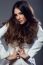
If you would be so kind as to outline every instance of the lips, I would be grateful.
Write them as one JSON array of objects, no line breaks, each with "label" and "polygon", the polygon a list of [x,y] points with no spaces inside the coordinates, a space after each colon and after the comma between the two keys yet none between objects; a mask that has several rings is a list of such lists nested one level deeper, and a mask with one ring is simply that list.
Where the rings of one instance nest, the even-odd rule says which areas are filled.
[{"label": "lips", "polygon": [[20,22],[24,20],[19,20]]}]

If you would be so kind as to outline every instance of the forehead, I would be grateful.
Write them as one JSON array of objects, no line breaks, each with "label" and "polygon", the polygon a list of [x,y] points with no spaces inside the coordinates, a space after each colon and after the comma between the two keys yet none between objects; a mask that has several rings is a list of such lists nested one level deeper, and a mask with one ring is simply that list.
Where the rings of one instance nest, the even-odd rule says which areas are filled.
[{"label": "forehead", "polygon": [[14,13],[17,14],[21,12],[20,9],[16,8],[15,7]]}]

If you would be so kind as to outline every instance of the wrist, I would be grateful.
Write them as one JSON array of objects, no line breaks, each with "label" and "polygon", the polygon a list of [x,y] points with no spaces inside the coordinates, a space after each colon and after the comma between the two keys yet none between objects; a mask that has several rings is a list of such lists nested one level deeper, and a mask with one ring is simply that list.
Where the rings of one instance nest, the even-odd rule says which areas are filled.
[{"label": "wrist", "polygon": [[29,55],[27,56],[24,58],[22,59],[27,60],[31,57]]},{"label": "wrist", "polygon": [[27,61],[30,57],[29,54],[26,58]]}]

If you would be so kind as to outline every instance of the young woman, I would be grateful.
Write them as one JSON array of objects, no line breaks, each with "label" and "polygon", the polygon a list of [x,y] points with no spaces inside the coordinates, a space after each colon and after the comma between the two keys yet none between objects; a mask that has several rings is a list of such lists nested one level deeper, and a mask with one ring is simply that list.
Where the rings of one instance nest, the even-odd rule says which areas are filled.
[{"label": "young woman", "polygon": [[[15,3],[13,7],[12,14],[11,18],[9,19],[7,23],[9,23],[9,26],[7,31],[4,36],[5,38],[5,40],[10,47],[15,48],[13,49],[17,51],[13,51],[15,52],[6,59],[13,61],[12,60],[15,62],[12,62],[9,64],[12,65],[10,64],[14,65],[36,65],[34,56],[36,55],[36,54],[41,48],[43,44],[43,31],[39,23],[39,22],[36,18],[33,11],[32,7],[30,6],[31,5],[26,2],[28,1],[19,1]],[[15,60],[16,60],[17,61],[15,61]]]}]

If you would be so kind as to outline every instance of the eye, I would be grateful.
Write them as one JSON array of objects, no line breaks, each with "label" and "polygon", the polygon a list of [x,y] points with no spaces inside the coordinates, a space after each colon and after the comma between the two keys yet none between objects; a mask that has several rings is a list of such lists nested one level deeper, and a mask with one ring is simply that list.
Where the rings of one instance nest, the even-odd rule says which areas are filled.
[{"label": "eye", "polygon": [[21,11],[19,14],[23,14]]}]

